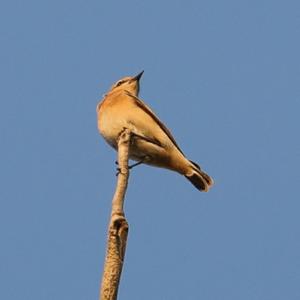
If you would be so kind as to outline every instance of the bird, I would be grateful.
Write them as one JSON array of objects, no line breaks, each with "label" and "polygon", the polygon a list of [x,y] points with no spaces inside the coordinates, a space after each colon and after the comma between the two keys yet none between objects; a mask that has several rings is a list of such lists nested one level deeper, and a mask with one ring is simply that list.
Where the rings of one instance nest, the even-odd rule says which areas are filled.
[{"label": "bird", "polygon": [[117,81],[104,96],[97,106],[98,129],[108,144],[117,150],[119,136],[126,128],[130,130],[131,134],[131,141],[129,149],[129,158],[137,162],[130,167],[142,164],[168,169],[176,172],[186,177],[198,190],[206,192],[213,186],[213,179],[201,169],[198,164],[186,158],[183,152],[179,147],[170,131],[162,122],[148,105],[138,97],[140,89],[140,80],[144,72],[144,70],[135,76],[131,77],[125,77]]}]

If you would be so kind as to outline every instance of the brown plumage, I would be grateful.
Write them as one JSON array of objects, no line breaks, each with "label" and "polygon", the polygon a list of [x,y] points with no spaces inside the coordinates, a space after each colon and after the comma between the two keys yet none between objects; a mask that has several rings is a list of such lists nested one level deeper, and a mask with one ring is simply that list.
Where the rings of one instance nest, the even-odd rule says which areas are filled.
[{"label": "brown plumage", "polygon": [[155,114],[143,101],[138,98],[139,88],[139,81],[143,73],[143,72],[134,77],[126,77],[118,81],[104,97],[97,107],[98,121],[98,127],[100,132],[105,139],[113,148],[117,149],[117,140],[121,132],[126,128],[130,129],[132,133],[132,141],[129,152],[129,158],[153,166],[169,169],[177,172],[183,175],[200,191],[208,191],[213,184],[212,178],[201,170],[197,164],[187,159],[177,144],[171,133]]}]

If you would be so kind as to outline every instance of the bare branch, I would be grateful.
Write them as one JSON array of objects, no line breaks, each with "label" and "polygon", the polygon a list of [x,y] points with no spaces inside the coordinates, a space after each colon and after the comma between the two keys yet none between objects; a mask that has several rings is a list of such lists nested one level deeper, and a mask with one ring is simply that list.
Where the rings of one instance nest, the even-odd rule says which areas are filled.
[{"label": "bare branch", "polygon": [[131,134],[129,129],[125,129],[121,134],[118,141],[118,159],[119,171],[116,189],[112,202],[112,207],[111,216],[108,233],[107,249],[103,274],[99,300],[116,300],[117,298],[118,288],[124,260],[128,231],[128,224],[123,210],[124,204],[124,199],[127,187],[129,175],[128,160],[130,141]]}]

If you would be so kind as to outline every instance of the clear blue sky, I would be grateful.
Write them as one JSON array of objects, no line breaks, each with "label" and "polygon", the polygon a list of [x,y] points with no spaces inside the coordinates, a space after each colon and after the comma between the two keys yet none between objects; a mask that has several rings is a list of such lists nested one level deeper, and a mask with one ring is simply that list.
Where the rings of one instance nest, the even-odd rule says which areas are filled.
[{"label": "clear blue sky", "polygon": [[0,8],[0,83],[0,156],[1,160],[0,177],[0,300],[96,300],[102,271],[111,199],[115,185],[115,153],[97,133],[95,106],[114,81],[126,75],[134,75],[144,69],[140,95],[169,127],[186,155],[200,164],[216,181],[215,187],[207,194],[199,192],[181,176],[164,170],[141,166],[132,171],[126,201],[126,212],[130,227],[126,260],[119,293],[119,300],[199,300],[296,300],[300,299],[300,170],[300,37],[300,2],[295,0],[213,1],[94,1],[32,1],[3,1]]}]

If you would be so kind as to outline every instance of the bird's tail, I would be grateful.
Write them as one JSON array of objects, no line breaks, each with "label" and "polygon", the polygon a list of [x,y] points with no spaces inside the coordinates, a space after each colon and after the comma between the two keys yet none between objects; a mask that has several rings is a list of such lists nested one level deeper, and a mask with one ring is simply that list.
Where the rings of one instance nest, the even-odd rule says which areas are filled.
[{"label": "bird's tail", "polygon": [[212,178],[209,175],[202,171],[199,165],[191,161],[191,168],[190,170],[185,176],[197,189],[201,191],[208,192],[211,187],[212,187],[213,183],[214,183]]}]

